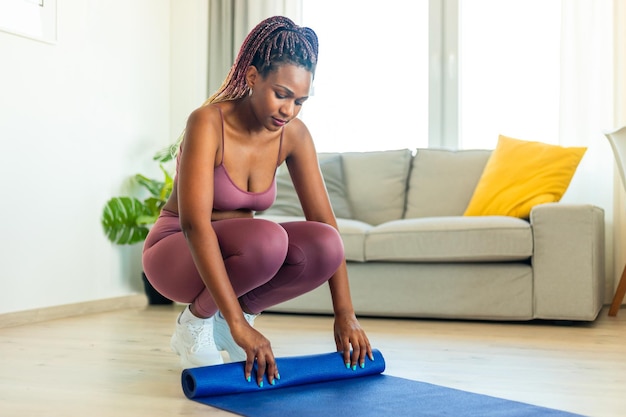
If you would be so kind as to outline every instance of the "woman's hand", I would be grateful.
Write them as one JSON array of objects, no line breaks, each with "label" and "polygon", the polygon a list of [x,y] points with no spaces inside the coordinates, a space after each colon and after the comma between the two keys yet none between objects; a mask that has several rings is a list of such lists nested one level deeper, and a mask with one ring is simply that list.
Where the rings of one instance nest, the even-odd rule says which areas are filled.
[{"label": "woman's hand", "polygon": [[[362,369],[365,365],[365,360],[366,356],[373,361],[373,355],[371,345],[365,332],[361,327],[354,313],[335,314],[334,330],[334,334],[337,351],[343,352],[344,362],[346,366],[354,370],[359,365]],[[349,354],[352,348],[352,355]]]},{"label": "woman's hand", "polygon": [[250,382],[255,359],[257,363],[257,369],[256,382],[259,387],[263,387],[263,375],[267,373],[267,378],[270,384],[274,386],[275,380],[280,378],[270,341],[266,338],[258,331],[246,323],[239,326],[235,326],[231,327],[232,335],[235,341],[246,353],[246,361],[244,369],[246,381]]}]

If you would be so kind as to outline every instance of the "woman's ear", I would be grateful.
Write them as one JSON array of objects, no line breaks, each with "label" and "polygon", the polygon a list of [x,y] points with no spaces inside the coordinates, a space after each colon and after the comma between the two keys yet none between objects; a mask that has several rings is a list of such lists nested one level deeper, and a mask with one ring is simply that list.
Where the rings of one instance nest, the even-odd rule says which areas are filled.
[{"label": "woman's ear", "polygon": [[250,89],[253,89],[256,82],[259,76],[258,70],[253,66],[249,66],[247,69],[245,77],[246,81],[247,84]]}]

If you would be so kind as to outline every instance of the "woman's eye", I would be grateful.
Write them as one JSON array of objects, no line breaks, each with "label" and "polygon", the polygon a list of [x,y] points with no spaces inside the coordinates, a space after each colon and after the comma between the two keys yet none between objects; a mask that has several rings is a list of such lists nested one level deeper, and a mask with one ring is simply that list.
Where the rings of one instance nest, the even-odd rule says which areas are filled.
[{"label": "woman's eye", "polygon": [[281,94],[277,92],[275,94],[276,98],[281,99],[287,98],[286,97],[286,95]]}]

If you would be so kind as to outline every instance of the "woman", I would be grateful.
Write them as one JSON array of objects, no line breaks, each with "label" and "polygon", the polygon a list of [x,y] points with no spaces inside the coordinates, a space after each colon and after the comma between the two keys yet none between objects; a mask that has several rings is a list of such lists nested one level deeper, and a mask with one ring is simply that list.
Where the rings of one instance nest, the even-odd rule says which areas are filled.
[{"label": "woman", "polygon": [[[221,350],[226,350],[233,361],[245,361],[244,376],[250,382],[255,359],[258,367],[256,381],[261,387],[264,373],[273,385],[279,374],[269,340],[252,327],[255,317],[265,309],[310,291],[328,281],[330,286],[335,316],[334,331],[337,350],[342,352],[347,367],[364,366],[366,356],[372,358],[371,346],[355,315],[350,295],[343,246],[321,174],[312,138],[305,125],[297,116],[309,94],[317,60],[318,45],[317,36],[311,29],[297,26],[289,19],[277,16],[265,20],[253,29],[245,40],[234,64],[220,89],[189,117],[179,152],[173,192],[145,241],[142,265],[151,284],[169,299],[190,304],[178,318],[171,345],[185,367],[204,366],[222,363]],[[300,199],[307,221],[280,224],[254,218],[254,212],[269,209],[276,196],[275,171],[285,161]]]}]

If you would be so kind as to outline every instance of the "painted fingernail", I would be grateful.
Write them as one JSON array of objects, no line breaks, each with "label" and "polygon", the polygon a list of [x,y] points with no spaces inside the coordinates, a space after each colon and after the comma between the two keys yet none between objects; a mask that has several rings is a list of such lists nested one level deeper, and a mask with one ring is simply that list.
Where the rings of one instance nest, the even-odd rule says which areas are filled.
[{"label": "painted fingernail", "polygon": [[273,387],[274,386],[276,382],[274,378],[270,383]]},{"label": "painted fingernail", "polygon": [[277,374],[276,377],[276,379],[280,380],[280,374]]},{"label": "painted fingernail", "polygon": [[353,365],[352,368],[353,371],[357,370],[356,369],[356,365]]},{"label": "painted fingernail", "polygon": [[246,378],[247,382],[251,382],[251,376],[249,376]]},{"label": "painted fingernail", "polygon": [[259,387],[262,388],[263,388],[264,383],[263,382],[262,380],[259,384]]},{"label": "painted fingernail", "polygon": [[365,363],[361,363],[360,366],[360,368],[363,368],[361,369],[365,368]]},{"label": "painted fingernail", "polygon": [[347,369],[350,369],[350,363],[348,362],[345,363]]}]

